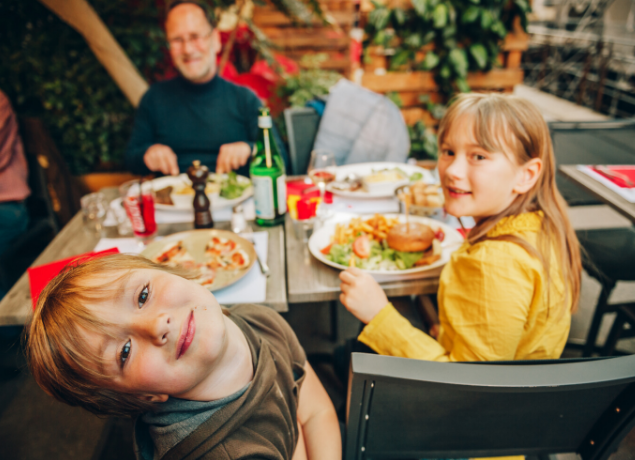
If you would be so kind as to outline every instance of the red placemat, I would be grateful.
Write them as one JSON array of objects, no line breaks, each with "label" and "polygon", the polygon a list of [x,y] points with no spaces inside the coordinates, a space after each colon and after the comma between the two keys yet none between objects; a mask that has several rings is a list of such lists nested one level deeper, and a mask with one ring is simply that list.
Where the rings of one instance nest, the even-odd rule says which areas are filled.
[{"label": "red placemat", "polygon": [[610,166],[600,166],[590,167],[593,171],[601,175],[616,185],[622,188],[635,188],[635,165],[614,166]]},{"label": "red placemat", "polygon": [[41,292],[50,281],[61,272],[64,267],[73,262],[81,262],[95,258],[111,254],[119,253],[118,248],[112,248],[103,251],[86,253],[61,260],[27,269],[30,282],[30,287],[33,309],[35,310],[38,298]]}]

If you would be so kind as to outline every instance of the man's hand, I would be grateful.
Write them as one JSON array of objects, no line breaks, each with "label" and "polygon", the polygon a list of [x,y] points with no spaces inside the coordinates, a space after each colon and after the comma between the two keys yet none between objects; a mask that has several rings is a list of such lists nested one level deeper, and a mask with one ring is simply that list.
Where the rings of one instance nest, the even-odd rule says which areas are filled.
[{"label": "man's hand", "polygon": [[351,267],[340,273],[341,289],[340,301],[352,314],[365,324],[369,323],[388,303],[387,297],[380,285],[373,279],[371,275],[355,267]]},{"label": "man's hand", "polygon": [[155,144],[149,147],[144,155],[144,162],[149,169],[154,172],[159,171],[167,175],[179,175],[179,169],[176,155],[170,147],[162,144]]},{"label": "man's hand", "polygon": [[251,154],[251,147],[245,142],[233,142],[235,143],[225,144],[220,147],[217,163],[216,174],[222,174],[235,170],[246,164]]}]

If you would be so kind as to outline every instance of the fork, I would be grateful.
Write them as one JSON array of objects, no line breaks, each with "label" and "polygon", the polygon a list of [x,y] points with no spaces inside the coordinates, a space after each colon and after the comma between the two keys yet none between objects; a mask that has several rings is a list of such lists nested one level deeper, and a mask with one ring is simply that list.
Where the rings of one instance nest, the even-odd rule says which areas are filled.
[{"label": "fork", "polygon": [[[261,272],[265,277],[269,277],[270,275],[270,270],[267,264],[262,260],[257,251],[255,251],[256,253],[257,261],[258,261]],[[254,238],[252,233],[238,233],[238,235],[246,239],[251,242],[255,246]]]}]

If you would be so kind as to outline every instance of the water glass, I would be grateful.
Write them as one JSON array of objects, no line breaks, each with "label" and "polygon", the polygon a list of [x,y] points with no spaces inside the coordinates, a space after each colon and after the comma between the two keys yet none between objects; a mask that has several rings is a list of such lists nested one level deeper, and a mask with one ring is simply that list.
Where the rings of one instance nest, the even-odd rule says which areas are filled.
[{"label": "water glass", "polygon": [[325,200],[325,193],[326,185],[336,179],[335,173],[337,165],[333,152],[327,150],[319,149],[311,152],[311,156],[308,167],[308,174],[313,183],[318,186],[320,194],[320,203],[317,210],[317,217],[322,220],[328,217],[328,212]]},{"label": "water glass", "polygon": [[111,210],[117,224],[117,228],[119,236],[125,237],[133,234],[131,221],[128,217],[125,209],[123,204],[123,200],[115,200],[111,205]]},{"label": "water glass", "polygon": [[107,216],[109,204],[104,195],[100,191],[83,196],[80,200],[84,226],[87,231],[97,236],[101,236],[104,228],[104,222]]}]

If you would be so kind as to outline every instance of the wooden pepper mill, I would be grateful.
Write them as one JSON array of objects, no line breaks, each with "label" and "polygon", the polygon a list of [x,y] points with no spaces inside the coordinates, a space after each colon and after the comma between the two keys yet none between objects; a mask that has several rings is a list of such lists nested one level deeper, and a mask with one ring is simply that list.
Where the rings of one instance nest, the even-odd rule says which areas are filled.
[{"label": "wooden pepper mill", "polygon": [[197,229],[214,228],[214,223],[210,208],[210,201],[205,192],[209,170],[207,166],[201,164],[199,160],[195,160],[192,165],[188,168],[187,172],[188,176],[192,182],[195,193],[193,202],[194,214],[194,227]]}]

